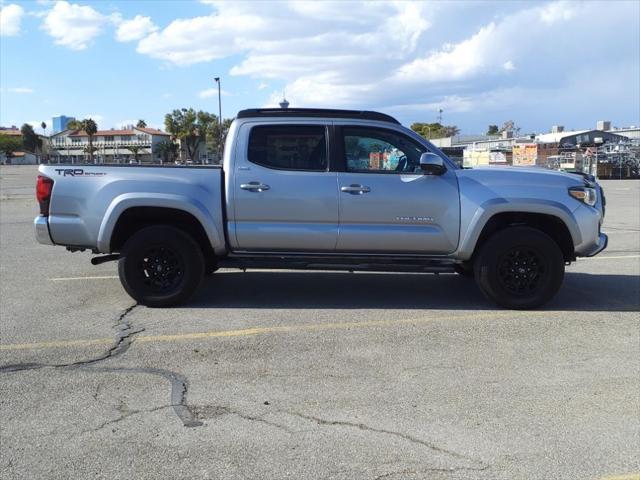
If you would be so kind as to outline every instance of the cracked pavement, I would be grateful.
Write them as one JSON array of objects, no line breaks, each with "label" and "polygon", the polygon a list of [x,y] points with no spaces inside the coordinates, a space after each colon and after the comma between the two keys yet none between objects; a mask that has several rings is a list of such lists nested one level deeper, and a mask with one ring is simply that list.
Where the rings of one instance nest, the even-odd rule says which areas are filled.
[{"label": "cracked pavement", "polygon": [[279,272],[216,272],[189,306],[157,311],[134,305],[115,279],[115,263],[91,267],[88,255],[35,244],[31,223],[37,209],[33,196],[34,169],[27,167],[0,168],[0,479],[159,479],[472,479],[598,479],[640,471],[640,256],[640,182],[604,182],[609,205],[605,231],[611,233],[608,254],[570,266],[560,295],[545,311],[513,312],[495,309],[481,297],[473,283],[453,275],[428,276]]}]

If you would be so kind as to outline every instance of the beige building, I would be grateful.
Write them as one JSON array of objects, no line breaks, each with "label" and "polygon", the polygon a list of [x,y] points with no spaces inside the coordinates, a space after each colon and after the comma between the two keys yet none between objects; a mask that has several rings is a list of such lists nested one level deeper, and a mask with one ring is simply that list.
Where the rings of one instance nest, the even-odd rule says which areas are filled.
[{"label": "beige building", "polygon": [[[161,163],[163,159],[158,149],[158,144],[171,140],[170,134],[162,131],[150,128],[132,127],[128,129],[116,130],[115,129],[98,131],[93,137],[94,157],[94,163],[130,163],[136,161],[140,163]],[[72,130],[65,130],[51,136],[51,146],[50,163],[84,163],[89,161],[88,143],[88,136],[84,131]]]}]

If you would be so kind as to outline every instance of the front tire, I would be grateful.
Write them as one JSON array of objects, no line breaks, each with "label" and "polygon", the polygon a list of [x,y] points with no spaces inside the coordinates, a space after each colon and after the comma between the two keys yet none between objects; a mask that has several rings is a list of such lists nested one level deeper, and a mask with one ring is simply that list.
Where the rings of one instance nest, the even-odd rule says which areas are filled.
[{"label": "front tire", "polygon": [[165,307],[177,305],[186,302],[197,290],[203,278],[205,262],[200,246],[189,234],[170,226],[159,225],[144,228],[136,232],[125,244],[118,265],[119,276],[122,284],[127,293],[140,304],[152,307]]},{"label": "front tire", "polygon": [[531,309],[541,306],[553,298],[561,286],[564,276],[564,257],[557,243],[542,231],[529,227],[511,227],[498,232],[488,239],[481,248],[476,259],[474,267],[476,282],[485,296],[499,305],[512,309]]}]

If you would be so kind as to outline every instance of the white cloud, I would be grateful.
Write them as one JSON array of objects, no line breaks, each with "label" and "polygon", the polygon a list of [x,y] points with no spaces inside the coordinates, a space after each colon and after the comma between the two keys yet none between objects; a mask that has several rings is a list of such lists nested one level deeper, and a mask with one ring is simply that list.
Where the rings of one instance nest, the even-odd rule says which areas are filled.
[{"label": "white cloud", "polygon": [[[526,95],[566,89],[570,72],[584,65],[587,50],[589,58],[599,58],[606,63],[623,58],[628,62],[637,62],[637,30],[619,22],[620,18],[638,18],[638,6],[632,2],[583,2],[511,3],[496,15],[474,2],[369,2],[365,1],[317,2],[294,1],[278,3],[255,1],[227,2],[200,0],[212,8],[212,14],[173,20],[165,27],[142,38],[137,45],[137,52],[164,61],[163,66],[185,66],[227,58],[235,60],[229,74],[251,77],[269,105],[275,105],[282,99],[282,91],[272,91],[274,85],[282,85],[292,106],[325,106],[355,108],[401,109],[416,112],[442,107],[451,112],[471,114],[477,108],[504,110],[525,104]],[[217,95],[217,89],[213,88],[199,92],[203,98]]]},{"label": "white cloud", "polygon": [[119,21],[119,14],[109,15],[102,14],[90,6],[82,6],[78,4],[72,4],[66,1],[58,1],[45,15],[42,27],[47,33],[55,39],[55,43],[69,48],[73,50],[83,50],[87,48],[93,39],[101,34],[109,23],[115,23]]},{"label": "white cloud", "polygon": [[120,129],[124,129],[130,126],[134,126],[137,124],[137,120],[129,119],[125,119],[115,123],[115,128]]},{"label": "white cloud", "polygon": [[[215,87],[211,88],[200,91],[198,95],[201,98],[208,98],[213,97],[218,95],[218,89],[219,88]],[[227,91],[223,89],[222,88],[220,92],[221,96],[230,96],[231,94]]]},{"label": "white cloud", "polygon": [[133,19],[123,21],[119,25],[116,32],[116,39],[121,42],[125,42],[139,40],[153,32],[155,32],[158,28],[152,21],[150,17],[140,15],[136,15]]},{"label": "white cloud", "polygon": [[15,36],[19,34],[21,30],[21,21],[24,14],[24,9],[20,5],[14,4],[9,4],[0,8],[0,36]]},{"label": "white cloud", "polygon": [[98,125],[98,129],[102,130],[103,128],[104,130],[104,125],[102,125],[104,122],[105,118],[103,115],[97,114],[93,113],[95,114],[86,114],[81,117],[77,117],[78,120],[89,119],[93,119],[96,123]]},{"label": "white cloud", "polygon": [[551,25],[557,22],[565,22],[571,19],[576,15],[575,4],[573,5],[566,1],[560,1],[558,2],[550,3],[544,6],[540,11],[540,20],[547,25]]},{"label": "white cloud", "polygon": [[[288,56],[295,60],[289,68],[299,70],[304,57],[342,56],[341,51],[352,50],[348,56],[375,51],[379,57],[395,57],[413,50],[421,33],[430,26],[425,14],[425,3],[380,2],[374,8],[367,2],[292,2],[279,4],[277,9],[271,2],[249,2],[208,2],[217,9],[210,15],[174,20],[165,28],[142,39],[138,45],[137,52],[178,65],[187,65],[215,60],[239,53],[248,52],[247,62],[235,69],[240,74],[258,75],[255,65],[264,63],[254,57],[269,55]],[[266,72],[266,78],[278,75],[286,67],[280,62],[274,64],[275,70]],[[353,16],[353,11],[358,11],[358,16]]]},{"label": "white cloud", "polygon": [[22,94],[30,94],[34,92],[35,91],[31,88],[27,87],[14,87],[6,89],[8,92]]}]

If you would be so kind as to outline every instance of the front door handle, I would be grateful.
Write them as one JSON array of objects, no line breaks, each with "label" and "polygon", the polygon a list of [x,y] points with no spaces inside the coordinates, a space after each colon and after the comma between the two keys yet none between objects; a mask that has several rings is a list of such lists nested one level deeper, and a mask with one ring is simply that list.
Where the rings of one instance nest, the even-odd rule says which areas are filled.
[{"label": "front door handle", "polygon": [[242,189],[255,192],[262,192],[270,189],[270,186],[262,183],[253,181],[246,184],[241,184],[240,187]]},{"label": "front door handle", "polygon": [[370,187],[362,185],[356,184],[352,184],[348,186],[343,186],[339,189],[343,192],[348,193],[355,195],[361,195],[365,193],[369,193],[371,191]]}]

